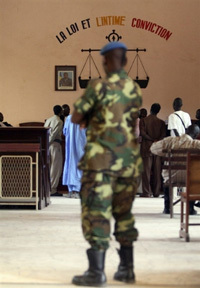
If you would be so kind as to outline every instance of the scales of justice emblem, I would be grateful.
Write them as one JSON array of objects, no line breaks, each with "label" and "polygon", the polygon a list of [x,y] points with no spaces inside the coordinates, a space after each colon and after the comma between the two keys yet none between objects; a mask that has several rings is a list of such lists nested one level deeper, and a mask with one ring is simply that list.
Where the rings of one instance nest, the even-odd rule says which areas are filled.
[{"label": "scales of justice emblem", "polygon": [[[136,52],[136,54],[133,60],[127,73],[131,78],[130,74],[135,66],[135,71],[136,75],[133,78],[134,81],[138,83],[140,87],[144,89],[148,86],[149,81],[149,77],[142,62],[139,52],[146,52],[146,49],[142,49],[137,48],[133,49],[127,49],[128,52]],[[94,49],[88,48],[90,49],[81,49],[81,52],[88,52],[88,55],[80,73],[78,79],[80,88],[84,89],[85,88],[86,88],[89,81],[92,77],[92,66],[94,67],[97,73],[99,78],[102,78],[97,66],[92,55],[92,52],[98,52],[101,50],[99,49]],[[109,35],[105,37],[110,42],[119,41],[123,37],[118,35],[115,31],[116,30],[112,30],[112,31]],[[86,64],[88,64],[88,70],[89,76],[86,78],[82,78],[81,76],[83,72],[87,67]],[[142,67],[143,73],[144,71],[145,76],[139,77],[139,69],[140,71]],[[141,67],[141,68],[138,67],[142,66]]]}]

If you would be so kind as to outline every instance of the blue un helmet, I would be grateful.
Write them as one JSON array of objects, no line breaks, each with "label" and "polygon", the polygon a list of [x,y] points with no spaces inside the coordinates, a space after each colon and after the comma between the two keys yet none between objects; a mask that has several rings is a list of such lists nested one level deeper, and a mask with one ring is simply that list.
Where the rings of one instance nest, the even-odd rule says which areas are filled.
[{"label": "blue un helmet", "polygon": [[110,42],[103,47],[100,52],[101,55],[103,55],[108,52],[115,49],[120,48],[125,49],[123,50],[127,51],[127,47],[124,43],[120,42],[119,42],[113,41],[115,42]]}]

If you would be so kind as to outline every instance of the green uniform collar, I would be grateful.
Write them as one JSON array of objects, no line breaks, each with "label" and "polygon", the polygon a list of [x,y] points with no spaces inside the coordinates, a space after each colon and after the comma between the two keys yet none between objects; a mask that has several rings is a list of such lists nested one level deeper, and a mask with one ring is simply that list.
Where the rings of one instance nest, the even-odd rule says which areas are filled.
[{"label": "green uniform collar", "polygon": [[124,69],[122,69],[116,72],[111,72],[107,74],[107,78],[111,78],[112,76],[117,74],[120,78],[126,78],[127,76],[127,74]]}]

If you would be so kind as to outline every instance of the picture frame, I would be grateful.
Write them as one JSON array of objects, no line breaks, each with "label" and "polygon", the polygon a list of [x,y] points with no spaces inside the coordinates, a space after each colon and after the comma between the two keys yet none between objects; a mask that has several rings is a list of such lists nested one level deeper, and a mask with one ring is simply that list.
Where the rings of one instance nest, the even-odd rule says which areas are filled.
[{"label": "picture frame", "polygon": [[67,66],[62,65],[60,66],[55,66],[55,90],[58,91],[75,91],[76,89],[76,66]]}]

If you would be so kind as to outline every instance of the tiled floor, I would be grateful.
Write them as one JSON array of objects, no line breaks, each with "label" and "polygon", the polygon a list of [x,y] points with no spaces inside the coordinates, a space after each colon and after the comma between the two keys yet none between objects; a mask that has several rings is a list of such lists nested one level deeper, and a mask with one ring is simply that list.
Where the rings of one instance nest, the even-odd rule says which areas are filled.
[{"label": "tiled floor", "polygon": [[[80,203],[79,199],[72,199],[64,197],[52,197],[52,204],[48,207],[40,211],[30,210],[0,210],[0,288],[10,288],[43,288],[76,287],[70,283],[73,275],[83,273],[87,268],[87,261],[85,250],[89,247],[83,238],[81,230],[80,213]],[[161,213],[163,209],[163,198],[136,198],[133,210],[136,217],[136,225],[139,231],[140,235],[138,240],[135,244],[135,270],[137,281],[134,287],[139,288],[145,288],[149,287],[156,288],[170,288],[188,287],[186,288],[200,287],[200,226],[190,227],[191,242],[187,243],[178,238],[179,230],[180,206],[176,204],[175,211],[175,217],[171,220],[168,215],[164,215]],[[116,282],[112,278],[118,264],[118,256],[116,252],[118,245],[111,235],[110,248],[107,253],[106,261],[107,287],[130,287],[133,286]],[[200,222],[200,209],[196,208],[199,210],[197,216],[191,216],[193,221]]]}]

